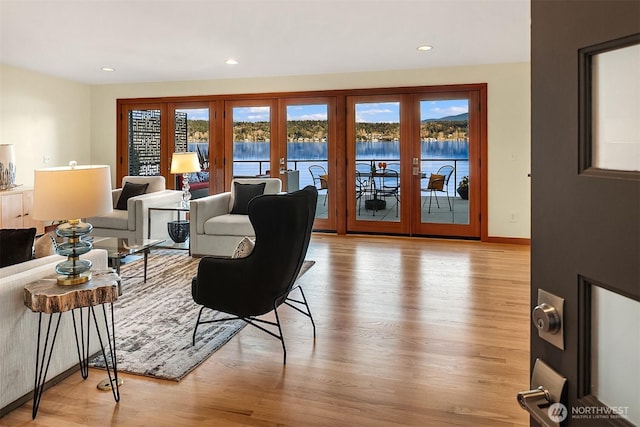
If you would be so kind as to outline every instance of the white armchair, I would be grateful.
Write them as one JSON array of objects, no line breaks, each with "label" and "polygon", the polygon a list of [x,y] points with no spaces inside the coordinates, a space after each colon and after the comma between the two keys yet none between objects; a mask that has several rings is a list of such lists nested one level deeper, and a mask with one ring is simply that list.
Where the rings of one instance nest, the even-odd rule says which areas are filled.
[{"label": "white armchair", "polygon": [[236,197],[236,184],[265,184],[263,194],[276,194],[282,191],[282,181],[277,178],[249,178],[243,179],[237,178],[231,182],[231,191],[208,196],[190,201],[190,246],[191,254],[195,256],[231,256],[238,244],[245,236],[255,239],[255,233],[249,219],[248,215],[244,214],[233,213],[236,199],[240,200],[244,196]]},{"label": "white armchair", "polygon": [[[167,190],[165,184],[165,178],[161,176],[125,176],[122,180],[122,188],[112,190],[113,211],[103,216],[87,218],[87,222],[93,225],[92,234],[96,236],[128,238],[135,244],[139,244],[149,236],[149,207],[170,206],[180,204],[182,192],[177,190]],[[151,238],[168,239],[167,222],[172,219],[171,212],[157,212],[152,223]],[[126,210],[116,208],[124,187],[127,183],[136,184],[148,184],[145,194],[130,196],[126,202]],[[161,219],[161,214],[167,217]],[[120,203],[122,208],[124,203]]]}]

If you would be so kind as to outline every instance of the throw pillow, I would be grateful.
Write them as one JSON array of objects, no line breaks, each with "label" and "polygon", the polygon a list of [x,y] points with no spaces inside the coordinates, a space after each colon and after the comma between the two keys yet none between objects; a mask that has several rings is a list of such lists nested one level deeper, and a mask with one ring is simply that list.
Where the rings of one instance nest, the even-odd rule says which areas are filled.
[{"label": "throw pillow", "polygon": [[430,177],[428,185],[428,189],[441,191],[444,187],[444,182],[445,176],[443,175],[435,174],[431,174]]},{"label": "throw pillow", "polygon": [[126,182],[122,190],[117,203],[115,209],[122,210],[127,210],[127,203],[129,198],[145,194],[149,184],[147,183],[140,184],[136,183]]},{"label": "throw pillow", "polygon": [[329,180],[328,174],[324,174],[319,176],[320,179],[321,189],[328,189],[328,178]]},{"label": "throw pillow", "polygon": [[249,256],[253,250],[256,243],[248,237],[245,236],[240,242],[237,246],[231,258],[245,258]]},{"label": "throw pillow", "polygon": [[3,267],[16,264],[30,260],[32,258],[34,241],[36,232],[36,228],[31,228],[27,229],[0,229],[0,267]]},{"label": "throw pillow", "polygon": [[57,244],[54,237],[49,233],[47,233],[37,239],[34,244],[34,248],[35,258],[40,258],[51,255],[54,255]]},{"label": "throw pillow", "polygon": [[241,214],[248,215],[248,205],[251,199],[259,195],[263,194],[266,183],[254,184],[242,184],[234,181],[234,202],[233,207],[230,213],[233,214]]}]

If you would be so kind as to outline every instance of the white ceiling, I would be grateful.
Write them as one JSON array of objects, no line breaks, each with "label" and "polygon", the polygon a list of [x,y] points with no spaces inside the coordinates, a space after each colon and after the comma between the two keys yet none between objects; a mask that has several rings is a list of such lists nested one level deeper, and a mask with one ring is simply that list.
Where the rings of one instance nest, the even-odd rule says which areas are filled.
[{"label": "white ceiling", "polygon": [[[0,62],[88,84],[98,84],[302,75],[425,68],[529,61],[530,43],[530,0],[182,0],[0,0]],[[432,51],[420,52],[416,48],[423,44],[433,45]],[[227,58],[236,58],[240,64],[233,66],[224,64]],[[101,67],[115,67],[115,72],[101,72]]]}]

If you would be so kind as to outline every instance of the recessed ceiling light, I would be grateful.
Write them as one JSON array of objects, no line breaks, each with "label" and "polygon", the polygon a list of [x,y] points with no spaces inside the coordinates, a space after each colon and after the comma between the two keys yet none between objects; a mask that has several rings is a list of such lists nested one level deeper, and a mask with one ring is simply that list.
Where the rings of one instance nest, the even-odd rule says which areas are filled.
[{"label": "recessed ceiling light", "polygon": [[422,45],[417,47],[417,50],[422,51],[428,51],[432,49],[434,47],[427,45]]},{"label": "recessed ceiling light", "polygon": [[107,72],[114,72],[115,70],[115,68],[107,67],[102,67],[101,70]]},{"label": "recessed ceiling light", "polygon": [[224,62],[228,65],[237,65],[238,63],[238,61],[234,59],[230,58],[232,59],[228,59]]}]

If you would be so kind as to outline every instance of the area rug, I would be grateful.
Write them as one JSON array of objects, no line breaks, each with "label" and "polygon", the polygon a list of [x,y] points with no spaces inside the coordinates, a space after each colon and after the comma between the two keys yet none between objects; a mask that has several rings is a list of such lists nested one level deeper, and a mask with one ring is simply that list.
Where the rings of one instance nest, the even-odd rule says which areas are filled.
[{"label": "area rug", "polygon": [[[163,379],[179,381],[221,347],[246,325],[245,321],[237,320],[199,326],[195,347],[192,343],[192,335],[200,306],[193,301],[191,294],[191,280],[196,273],[199,259],[190,257],[186,252],[162,250],[155,250],[149,255],[147,282],[143,282],[143,261],[137,261],[121,267],[122,285],[122,294],[114,304],[117,364],[119,372],[123,372]],[[101,354],[91,359],[90,366],[104,369],[104,360]],[[215,317],[226,317],[225,313],[215,313]]]},{"label": "area rug", "polygon": [[[191,294],[191,279],[195,276],[200,259],[191,257],[185,252],[170,250],[154,250],[148,258],[147,283],[143,281],[143,260],[121,266],[122,294],[114,304],[117,364],[119,372],[123,372],[156,378],[179,381],[220,348],[247,324],[241,320],[199,325],[195,346],[192,345],[192,335],[200,306],[193,301]],[[90,361],[90,366],[104,369],[104,359],[100,353]],[[302,276],[316,262],[307,260],[303,265],[298,277]],[[224,313],[209,311],[207,318],[229,317]]]}]

